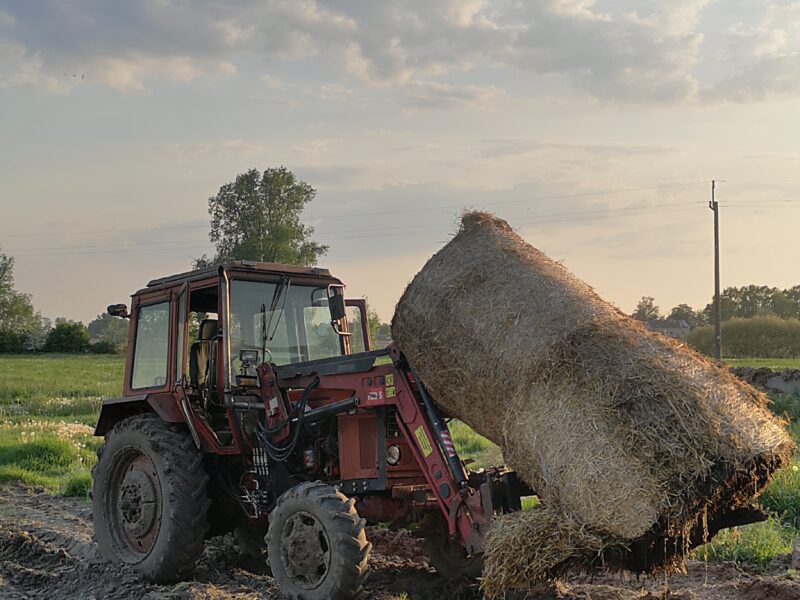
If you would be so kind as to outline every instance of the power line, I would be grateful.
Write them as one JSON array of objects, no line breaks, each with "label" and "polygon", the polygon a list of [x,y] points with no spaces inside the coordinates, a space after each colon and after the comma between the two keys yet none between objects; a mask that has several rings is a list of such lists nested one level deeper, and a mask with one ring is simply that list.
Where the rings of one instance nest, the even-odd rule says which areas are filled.
[{"label": "power line", "polygon": [[[151,243],[140,247],[134,247],[121,248],[113,245],[106,248],[93,247],[89,249],[78,247],[70,247],[67,251],[59,252],[57,256],[81,256],[129,254],[147,253],[155,251],[160,252],[167,250],[180,250],[200,252],[208,249],[208,245],[199,246],[195,244],[168,246],[164,246],[153,248]],[[354,235],[320,240],[330,243],[379,238],[412,237],[422,235],[438,234],[445,235],[454,233],[443,226],[429,229],[415,229],[399,232],[375,233],[370,232]],[[685,207],[624,214],[616,214],[580,217],[568,219],[529,221],[519,221],[518,224],[527,225],[545,225],[553,223],[563,223],[587,221],[675,212],[684,212],[694,209]],[[19,258],[36,257],[53,257],[52,253],[45,248],[28,248],[33,253],[15,253],[14,256]]]},{"label": "power line", "polygon": [[[557,195],[535,197],[522,199],[493,201],[481,203],[485,205],[516,204],[530,202],[578,198],[595,196],[658,190],[707,184],[707,181],[694,181],[636,188],[604,190]],[[339,213],[330,215],[309,215],[309,219],[318,219],[351,218],[355,217],[430,211],[450,208],[459,209],[464,207],[464,203],[458,204],[395,210],[375,212],[359,212],[355,214],[343,214]]]},{"label": "power line", "polygon": [[[708,181],[693,181],[634,188],[600,190],[567,194],[544,196],[521,199],[483,202],[482,204],[489,206],[508,204],[517,204],[531,202],[598,196],[676,188],[704,184]],[[32,237],[41,237],[89,235],[142,232],[150,232],[164,230],[205,228],[207,223],[181,224],[136,228],[107,229],[76,231],[66,231],[55,234],[48,232],[42,232],[22,234],[8,234],[0,235],[4,239],[14,239]],[[310,219],[324,219],[353,218],[357,217],[433,211],[445,209],[456,209],[463,208],[463,204],[459,204],[432,206],[416,208],[365,212],[357,212],[349,214],[338,213],[325,215],[306,215]]]},{"label": "power line", "polygon": [[[108,244],[90,245],[77,245],[49,247],[29,247],[17,249],[18,251],[63,250],[91,250],[95,249],[100,250],[119,247],[126,248],[149,247],[154,247],[162,249],[168,249],[173,244],[183,244],[187,243],[198,244],[209,244],[208,240],[169,240],[171,241],[153,242],[136,242],[132,243],[110,242]],[[6,251],[10,253],[16,252],[12,249]]]},{"label": "power line", "polygon": [[720,203],[722,207],[728,209],[757,208],[755,209],[772,208],[800,208],[800,204],[796,205],[774,204],[745,204],[727,205]]},{"label": "power line", "polygon": [[[202,247],[196,246],[179,246],[163,248],[149,248],[145,247],[123,250],[117,250],[112,248],[102,251],[82,251],[84,250],[75,251],[59,252],[56,257],[66,256],[89,255],[130,254],[135,254],[154,251],[161,252],[165,250],[191,250],[199,252],[209,249],[206,246]],[[41,251],[44,249],[37,249],[36,253],[30,254],[18,253],[13,254],[14,258],[33,257],[45,257],[54,258],[53,253]]]},{"label": "power line", "polygon": [[46,232],[23,234],[6,234],[0,235],[0,238],[16,238],[39,237],[47,237],[73,235],[84,235],[107,234],[137,232],[151,232],[163,230],[184,229],[204,228],[208,227],[208,223],[199,223],[197,224],[169,225],[141,228],[108,229],[100,230],[91,230],[75,232],[71,231],[66,231],[55,234],[51,232]]},{"label": "power line", "polygon": [[723,205],[736,205],[744,203],[757,205],[764,203],[770,203],[790,205],[795,205],[800,201],[796,199],[784,199],[767,198],[763,199],[734,199],[718,201]]},{"label": "power line", "polygon": [[774,180],[768,181],[738,180],[717,180],[717,183],[723,182],[726,183],[732,183],[748,185],[755,185],[767,187],[784,186],[800,186],[800,181],[776,181]]},{"label": "power line", "polygon": [[[705,202],[695,201],[691,202],[669,203],[652,206],[635,206],[607,209],[601,209],[544,214],[515,220],[515,224],[527,225],[574,222],[669,212],[678,212],[687,208],[674,209],[677,207],[696,206]],[[192,244],[192,248],[204,243],[203,248],[207,248],[209,243],[204,240],[171,240],[160,242],[113,243],[98,245],[85,245],[34,247],[8,249],[8,252],[20,257],[33,255],[24,252],[56,251],[67,250],[59,254],[90,254],[92,250],[100,250],[117,253],[117,249],[156,247],[160,249],[180,249],[185,244]],[[436,225],[436,229],[427,229],[416,226],[402,226],[323,232],[316,236],[320,240],[333,242],[341,240],[382,237],[393,237],[416,233],[440,233],[447,225]],[[358,234],[351,237],[340,237],[349,234]],[[330,240],[327,236],[336,236]]]},{"label": "power line", "polygon": [[[608,209],[600,209],[581,211],[573,211],[557,213],[551,213],[514,219],[514,225],[554,222],[566,222],[608,218],[616,216],[634,216],[638,214],[643,214],[657,212],[672,212],[660,210],[664,207],[679,207],[694,206],[706,203],[702,201],[693,201],[691,202],[670,203],[648,206],[633,206]],[[324,237],[330,235],[353,234],[359,234],[364,231],[382,231],[417,230],[420,226],[408,225],[382,228],[359,229],[346,231],[320,232],[319,237]],[[575,216],[580,217],[584,215],[596,215],[596,217],[587,218],[565,219],[558,218],[566,216],[570,217]],[[618,215],[614,213],[625,213]],[[442,223],[443,227],[448,225]]]},{"label": "power line", "polygon": [[[545,225],[553,223],[566,223],[597,220],[602,220],[610,218],[615,218],[667,213],[670,212],[682,212],[692,210],[691,208],[674,208],[674,209],[632,213],[628,214],[617,214],[566,219],[530,221],[522,220],[515,220],[513,225]],[[350,237],[341,237],[331,240],[322,240],[330,243],[347,240],[356,240],[365,238],[384,237],[395,237],[413,234],[428,233],[451,233],[440,229],[432,229],[430,230],[423,230],[400,233],[373,234],[357,235]]]}]

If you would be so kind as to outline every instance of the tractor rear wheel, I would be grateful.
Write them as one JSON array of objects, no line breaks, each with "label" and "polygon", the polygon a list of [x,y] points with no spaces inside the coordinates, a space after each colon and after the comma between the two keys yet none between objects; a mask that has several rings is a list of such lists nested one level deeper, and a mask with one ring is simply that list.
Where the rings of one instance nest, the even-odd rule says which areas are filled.
[{"label": "tractor rear wheel", "polygon": [[148,580],[163,583],[179,580],[191,572],[203,549],[203,540],[208,527],[206,516],[210,503],[207,493],[208,476],[204,468],[202,455],[187,432],[163,421],[157,415],[143,414],[124,419],[109,432],[99,450],[97,463],[93,470],[93,517],[96,539],[100,553],[106,560],[125,563]]},{"label": "tractor rear wheel", "polygon": [[360,518],[355,509],[355,500],[347,498],[332,487],[320,482],[304,482],[285,492],[278,500],[275,508],[270,515],[268,535],[268,554],[272,573],[283,595],[294,600],[348,600],[360,594],[367,572],[367,561],[371,546],[366,540],[364,519]]},{"label": "tractor rear wheel", "polygon": [[431,564],[441,576],[449,579],[465,576],[471,579],[476,579],[481,576],[483,568],[483,561],[481,556],[475,555],[468,555],[465,547],[451,541],[448,534],[447,524],[439,514],[428,514],[419,529],[423,531]]}]

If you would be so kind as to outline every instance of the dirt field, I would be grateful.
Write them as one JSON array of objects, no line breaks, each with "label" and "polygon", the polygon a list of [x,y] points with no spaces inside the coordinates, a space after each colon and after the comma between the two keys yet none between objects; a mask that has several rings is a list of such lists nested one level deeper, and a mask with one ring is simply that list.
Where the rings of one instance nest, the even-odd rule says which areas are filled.
[{"label": "dirt field", "polygon": [[[0,486],[0,599],[16,600],[30,598],[65,599],[275,599],[280,598],[272,579],[239,553],[228,536],[210,540],[193,580],[170,586],[147,585],[127,569],[99,561],[93,541],[89,505],[82,501],[50,495],[18,486]],[[531,599],[631,600],[635,599],[710,600],[800,600],[800,582],[787,576],[788,558],[762,575],[747,573],[732,565],[707,565],[701,562],[690,562],[687,576],[672,576],[667,581],[618,576],[582,578],[561,582],[552,590],[537,596],[515,596],[514,600]],[[381,600],[477,600],[483,596],[468,582],[447,582],[438,578],[424,561],[424,551],[420,542],[403,533],[373,530],[368,533],[375,546],[371,560],[371,572],[365,597]]]}]

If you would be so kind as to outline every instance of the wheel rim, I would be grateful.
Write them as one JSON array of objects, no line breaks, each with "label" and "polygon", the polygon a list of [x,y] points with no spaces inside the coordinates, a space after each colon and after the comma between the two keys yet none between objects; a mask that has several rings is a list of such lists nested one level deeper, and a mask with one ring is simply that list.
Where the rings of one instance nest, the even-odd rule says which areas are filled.
[{"label": "wheel rim", "polygon": [[301,511],[293,514],[287,519],[282,528],[281,545],[281,561],[287,575],[301,588],[309,590],[318,587],[325,579],[330,569],[331,551],[328,535],[324,527],[317,517],[307,512]]},{"label": "wheel rim", "polygon": [[156,468],[151,458],[139,449],[130,448],[121,453],[110,475],[111,479],[108,493],[106,497],[106,514],[110,524],[110,534],[119,557],[126,562],[135,563],[140,561],[149,554],[155,544],[160,529],[161,513],[161,488]]}]

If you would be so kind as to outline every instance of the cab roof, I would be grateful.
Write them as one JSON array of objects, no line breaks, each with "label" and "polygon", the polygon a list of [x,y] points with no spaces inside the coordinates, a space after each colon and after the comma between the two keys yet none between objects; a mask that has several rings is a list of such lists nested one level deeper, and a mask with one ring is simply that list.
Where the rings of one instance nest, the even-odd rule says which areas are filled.
[{"label": "cab roof", "polygon": [[221,265],[190,271],[151,280],[147,283],[147,287],[136,294],[152,291],[156,288],[162,288],[178,286],[184,283],[217,276],[221,267],[231,274],[263,273],[267,274],[296,276],[305,278],[325,280],[337,283],[342,283],[339,279],[332,276],[328,268],[316,267],[305,267],[283,264],[243,260],[227,262]]}]

